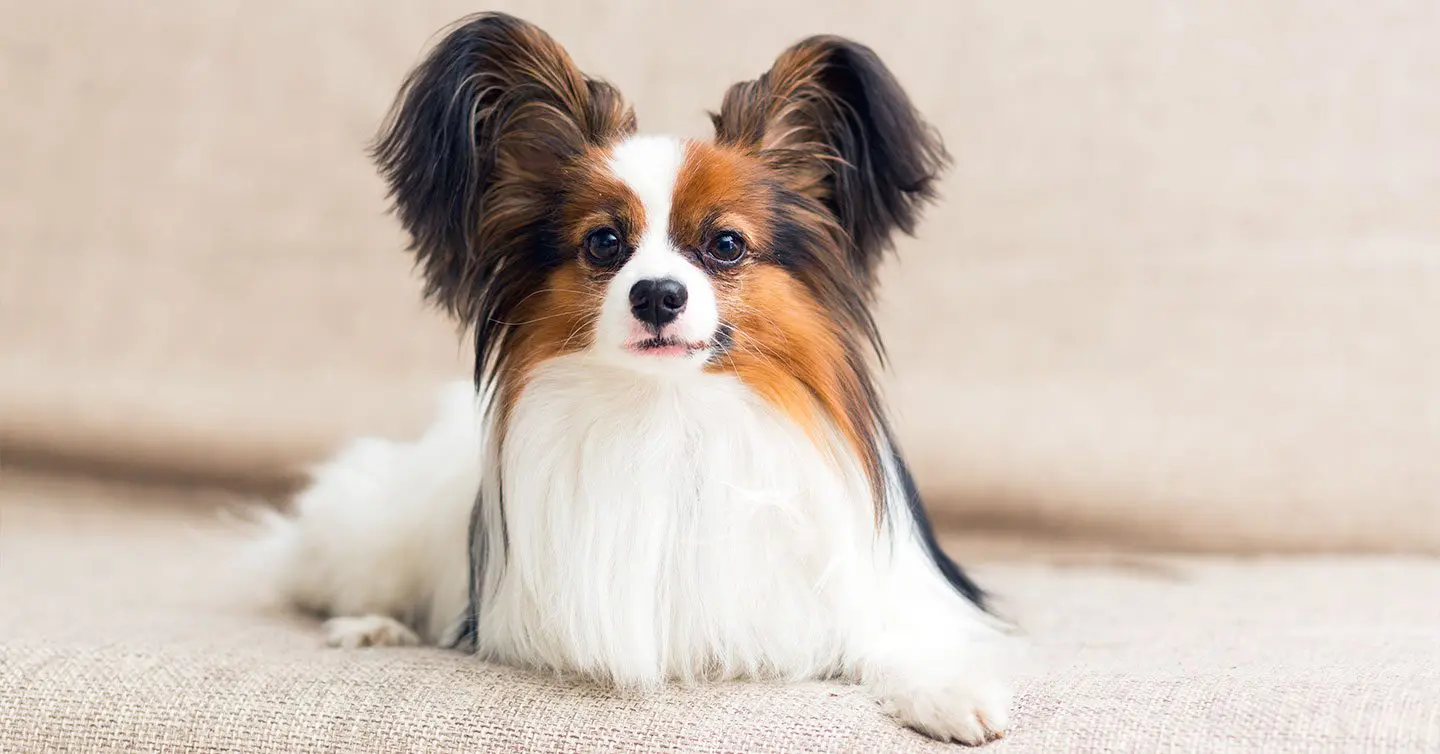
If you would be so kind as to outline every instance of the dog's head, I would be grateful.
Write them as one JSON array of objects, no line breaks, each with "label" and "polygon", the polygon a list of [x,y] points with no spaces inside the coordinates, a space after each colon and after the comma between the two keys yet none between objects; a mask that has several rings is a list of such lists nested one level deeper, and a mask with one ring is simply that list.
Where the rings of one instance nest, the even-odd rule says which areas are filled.
[{"label": "dog's head", "polygon": [[518,389],[526,372],[547,359],[582,351],[649,373],[729,372],[808,424],[822,411],[874,461],[876,405],[866,363],[879,342],[870,309],[877,267],[896,230],[911,232],[947,158],[936,133],[923,122],[893,76],[869,48],[838,37],[813,37],[791,47],[759,78],[731,86],[713,117],[713,142],[637,136],[635,114],[611,85],[584,75],[555,41],[536,27],[504,14],[483,14],[458,23],[407,80],[375,152],[424,272],[429,296],[475,331],[477,377],[501,392]]}]

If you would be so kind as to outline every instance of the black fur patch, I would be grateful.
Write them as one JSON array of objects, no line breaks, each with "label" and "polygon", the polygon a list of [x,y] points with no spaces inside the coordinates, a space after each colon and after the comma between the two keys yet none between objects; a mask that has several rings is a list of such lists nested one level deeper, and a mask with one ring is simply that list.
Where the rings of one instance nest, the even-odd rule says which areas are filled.
[{"label": "black fur patch", "polygon": [[987,609],[987,595],[939,545],[924,507],[920,493],[906,462],[897,449],[893,456],[894,464],[905,494],[906,503],[915,522],[917,531],[936,566],[949,583],[959,592],[972,602],[983,609]]}]

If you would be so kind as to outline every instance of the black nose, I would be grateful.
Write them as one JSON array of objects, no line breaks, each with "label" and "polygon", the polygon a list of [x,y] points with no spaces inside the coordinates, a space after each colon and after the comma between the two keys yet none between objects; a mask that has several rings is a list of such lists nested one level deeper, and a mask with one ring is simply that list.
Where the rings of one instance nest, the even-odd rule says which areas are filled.
[{"label": "black nose", "polygon": [[633,315],[642,322],[652,324],[657,329],[674,320],[684,308],[689,295],[685,286],[678,281],[670,278],[662,279],[644,279],[635,283],[630,290],[629,298]]}]

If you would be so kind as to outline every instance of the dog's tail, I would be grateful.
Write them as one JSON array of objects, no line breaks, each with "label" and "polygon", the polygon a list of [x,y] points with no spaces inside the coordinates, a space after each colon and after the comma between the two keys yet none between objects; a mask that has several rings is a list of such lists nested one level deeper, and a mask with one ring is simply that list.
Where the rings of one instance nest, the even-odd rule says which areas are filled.
[{"label": "dog's tail", "polygon": [[468,571],[468,525],[479,482],[482,430],[473,387],[467,382],[447,386],[442,395],[439,417],[417,442],[398,442],[375,438],[359,438],[313,471],[311,484],[295,498],[289,514],[266,510],[256,516],[260,529],[247,554],[259,577],[270,582],[285,600],[304,610],[330,617],[382,615],[399,619],[432,640],[445,626],[433,626],[432,614],[461,613],[467,596],[463,577]]}]

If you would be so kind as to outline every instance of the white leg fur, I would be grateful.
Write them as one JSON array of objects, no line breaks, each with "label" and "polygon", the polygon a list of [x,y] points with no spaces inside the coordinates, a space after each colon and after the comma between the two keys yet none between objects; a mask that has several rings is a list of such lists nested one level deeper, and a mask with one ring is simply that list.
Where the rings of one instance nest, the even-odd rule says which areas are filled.
[{"label": "white leg fur", "polygon": [[937,739],[979,745],[1007,733],[1013,692],[1011,673],[1019,658],[1017,643],[1006,634],[1004,625],[958,595],[934,568],[918,539],[897,547],[886,587],[872,613],[882,619],[856,634],[855,652],[857,677],[869,687],[887,711],[906,724]]},{"label": "white leg fur", "polygon": [[[487,490],[481,510],[491,556],[484,570],[475,650],[483,658],[518,666],[575,672],[633,688],[720,678],[845,678],[865,684],[895,718],[936,738],[976,744],[1004,734],[1010,702],[1007,658],[1014,646],[997,623],[947,584],[920,542],[897,482],[890,484],[889,525],[875,533],[866,482],[857,460],[822,451],[804,432],[733,378],[699,373],[682,378],[615,373],[617,367],[574,354],[539,367],[512,412],[503,453],[486,448],[469,384],[448,389],[439,422],[416,444],[361,440],[317,472],[314,485],[297,499],[295,517],[278,520],[262,545],[285,596],[305,608],[337,617],[328,626],[330,644],[348,646],[441,641],[468,604],[468,522],[483,468]],[[496,477],[504,479],[504,539],[501,534]]]}]

